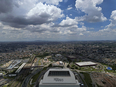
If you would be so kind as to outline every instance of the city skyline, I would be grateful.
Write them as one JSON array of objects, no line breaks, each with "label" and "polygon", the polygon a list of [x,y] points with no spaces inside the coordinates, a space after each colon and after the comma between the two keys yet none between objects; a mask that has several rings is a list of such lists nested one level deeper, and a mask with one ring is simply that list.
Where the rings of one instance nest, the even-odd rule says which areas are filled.
[{"label": "city skyline", "polygon": [[74,41],[93,40],[116,40],[116,13],[116,7],[115,5],[116,1],[114,0],[27,0],[1,0],[0,3],[0,41],[34,41],[38,40],[47,41]]}]

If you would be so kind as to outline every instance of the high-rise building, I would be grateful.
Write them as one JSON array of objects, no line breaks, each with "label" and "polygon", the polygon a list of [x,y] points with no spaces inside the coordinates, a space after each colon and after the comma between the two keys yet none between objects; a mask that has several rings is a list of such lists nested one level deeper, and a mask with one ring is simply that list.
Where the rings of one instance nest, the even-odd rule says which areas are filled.
[{"label": "high-rise building", "polygon": [[44,78],[40,81],[39,86],[40,87],[80,87],[78,80],[76,80],[74,75],[72,71],[69,69],[60,69],[56,68],[58,69],[49,69],[45,74],[43,77]]}]

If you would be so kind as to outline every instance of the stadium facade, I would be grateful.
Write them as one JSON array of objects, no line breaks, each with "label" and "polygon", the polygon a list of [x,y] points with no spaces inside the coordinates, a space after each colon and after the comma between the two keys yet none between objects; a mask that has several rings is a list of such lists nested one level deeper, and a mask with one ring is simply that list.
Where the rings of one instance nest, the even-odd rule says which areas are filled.
[{"label": "stadium facade", "polygon": [[49,69],[45,74],[43,77],[44,78],[40,81],[39,86],[40,87],[80,87],[80,85],[78,81],[79,80],[76,80],[74,75],[72,71],[69,69]]}]

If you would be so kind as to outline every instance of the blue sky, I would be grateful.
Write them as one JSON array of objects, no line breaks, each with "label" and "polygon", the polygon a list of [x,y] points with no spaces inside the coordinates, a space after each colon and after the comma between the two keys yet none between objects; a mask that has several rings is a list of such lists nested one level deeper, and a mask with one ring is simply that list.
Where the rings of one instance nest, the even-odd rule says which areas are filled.
[{"label": "blue sky", "polygon": [[0,0],[0,41],[29,41],[40,40],[59,41],[66,41],[95,40],[116,40],[116,0],[27,0]]}]

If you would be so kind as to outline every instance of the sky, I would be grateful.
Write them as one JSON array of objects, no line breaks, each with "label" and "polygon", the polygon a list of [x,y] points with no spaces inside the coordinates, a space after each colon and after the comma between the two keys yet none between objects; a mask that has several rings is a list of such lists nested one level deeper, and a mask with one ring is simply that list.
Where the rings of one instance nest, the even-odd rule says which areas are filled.
[{"label": "sky", "polygon": [[38,40],[53,41],[70,41],[97,40],[116,40],[116,0],[0,0],[0,41],[34,41]]}]

